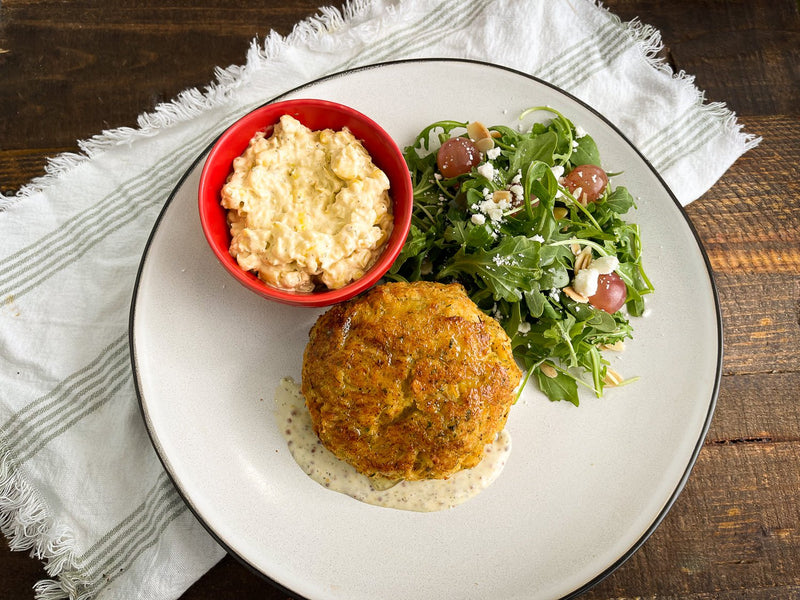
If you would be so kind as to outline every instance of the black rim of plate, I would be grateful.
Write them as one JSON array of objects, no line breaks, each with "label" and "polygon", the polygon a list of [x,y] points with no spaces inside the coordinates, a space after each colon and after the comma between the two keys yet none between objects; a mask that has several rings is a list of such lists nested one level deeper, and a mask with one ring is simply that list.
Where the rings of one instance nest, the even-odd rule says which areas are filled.
[{"label": "black rim of plate", "polygon": [[[695,228],[685,210],[661,176],[647,159],[622,132],[619,128],[587,103],[553,84],[521,71],[508,67],[471,59],[435,58],[423,58],[381,62],[347,70],[321,77],[287,91],[263,103],[263,105],[274,103],[296,92],[320,83],[362,71],[387,67],[392,65],[435,62],[472,64],[509,72],[520,76],[552,89],[584,107],[610,127],[623,141],[629,145],[658,180],[675,204],[693,236],[704,262],[712,293],[717,325],[717,360],[713,388],[706,417],[686,468],[675,489],[651,524],[639,539],[615,561],[592,579],[561,598],[567,600],[579,596],[602,581],[628,560],[645,542],[661,523],[684,488],[694,466],[707,434],[716,405],[719,392],[723,354],[723,332],[718,292],[709,260]],[[190,175],[216,142],[216,138],[200,154],[179,180],[169,195],[156,220],[145,245],[135,280],[129,314],[129,349],[135,389],[140,409],[149,437],[158,457],[180,496],[200,523],[226,552],[255,574],[264,579],[279,590],[298,600],[308,600],[271,578],[241,556],[210,527],[181,486],[169,467],[167,459],[163,454],[147,417],[140,385],[140,374],[137,368],[134,337],[135,309],[142,273],[151,244],[165,214],[177,193]]]}]

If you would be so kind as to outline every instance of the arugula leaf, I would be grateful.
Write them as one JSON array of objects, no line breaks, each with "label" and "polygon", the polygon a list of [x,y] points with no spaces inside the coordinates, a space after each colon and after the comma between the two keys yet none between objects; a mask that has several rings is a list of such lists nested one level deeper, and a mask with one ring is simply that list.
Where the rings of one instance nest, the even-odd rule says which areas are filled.
[{"label": "arugula leaf", "polygon": [[553,157],[558,139],[554,132],[547,132],[538,136],[532,137],[524,137],[519,140],[512,158],[509,165],[509,171],[513,173],[526,169],[535,161],[539,161],[548,165],[554,165]]},{"label": "arugula leaf", "polygon": [[523,297],[530,316],[536,319],[540,318],[543,314],[547,301],[543,293],[538,290],[533,290],[529,291],[523,292]]},{"label": "arugula leaf", "polygon": [[625,187],[619,186],[609,195],[605,202],[605,203],[610,209],[619,214],[625,214],[631,207],[635,206],[635,200]]},{"label": "arugula leaf", "polygon": [[521,236],[503,239],[497,246],[489,250],[480,249],[468,254],[462,246],[451,260],[439,273],[438,278],[455,277],[465,274],[477,277],[493,292],[495,300],[503,299],[514,302],[522,301],[522,292],[531,289],[531,272],[538,267],[540,242]]},{"label": "arugula leaf", "polygon": [[551,401],[560,401],[564,400],[570,402],[576,406],[579,406],[578,386],[574,378],[559,371],[555,377],[549,377],[542,372],[541,368],[537,367],[534,371],[539,388],[546,394]]},{"label": "arugula leaf", "polygon": [[590,135],[584,135],[577,139],[577,147],[573,150],[570,161],[574,166],[592,164],[601,167],[599,151],[595,142]]},{"label": "arugula leaf", "polygon": [[395,262],[390,269],[390,273],[397,273],[403,265],[405,261],[412,257],[423,254],[424,250],[429,246],[427,235],[412,223],[409,233],[403,246]]}]

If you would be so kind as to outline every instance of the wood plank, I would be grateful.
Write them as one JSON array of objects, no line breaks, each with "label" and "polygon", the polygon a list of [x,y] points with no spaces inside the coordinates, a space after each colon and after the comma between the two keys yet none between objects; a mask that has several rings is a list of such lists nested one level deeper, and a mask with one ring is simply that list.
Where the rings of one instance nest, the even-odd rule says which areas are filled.
[{"label": "wood plank", "polygon": [[800,371],[791,372],[765,373],[723,376],[716,408],[706,440],[706,445],[732,445],[763,442],[767,443],[800,442]]},{"label": "wood plank", "polygon": [[793,199],[800,197],[800,136],[796,118],[787,116],[744,118],[746,128],[764,137],[761,144],[738,160],[705,197],[689,205],[687,212],[709,257],[719,291],[725,338],[725,374],[738,373],[798,371],[797,350],[800,346],[800,217]]},{"label": "wood plank", "polygon": [[800,345],[800,327],[798,321],[798,299],[800,295],[800,277],[793,273],[778,274],[752,272],[739,275],[717,273],[715,277],[722,307],[725,356],[722,369],[725,374],[762,373],[797,371],[797,349]]}]

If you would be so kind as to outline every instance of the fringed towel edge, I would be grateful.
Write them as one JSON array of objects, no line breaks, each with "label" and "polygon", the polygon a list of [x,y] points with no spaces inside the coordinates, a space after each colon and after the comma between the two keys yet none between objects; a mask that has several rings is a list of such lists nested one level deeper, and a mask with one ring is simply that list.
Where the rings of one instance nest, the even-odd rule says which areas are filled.
[{"label": "fringed towel edge", "polygon": [[[26,480],[15,463],[9,451],[4,445],[0,445],[0,531],[8,539],[9,548],[13,551],[28,551],[31,556],[42,561],[46,572],[51,576],[57,577],[66,570],[76,570],[74,555],[74,539],[71,531],[66,527],[55,522],[46,503],[39,494]],[[56,600],[70,597],[68,593],[58,581],[52,580],[39,581],[34,587],[37,597],[41,600]]]}]

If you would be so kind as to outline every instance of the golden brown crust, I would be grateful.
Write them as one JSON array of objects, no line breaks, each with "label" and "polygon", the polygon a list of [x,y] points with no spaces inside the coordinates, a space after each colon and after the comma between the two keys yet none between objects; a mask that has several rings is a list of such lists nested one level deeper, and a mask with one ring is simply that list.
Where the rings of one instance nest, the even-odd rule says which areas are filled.
[{"label": "golden brown crust", "polygon": [[416,283],[391,283],[377,286],[359,298],[334,306],[321,316],[311,330],[303,361],[302,388],[318,437],[328,449],[366,475],[409,480],[445,478],[459,470],[477,465],[485,447],[504,426],[521,374],[513,358],[509,338],[496,320],[487,316],[471,301],[460,284]]}]

